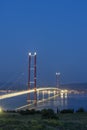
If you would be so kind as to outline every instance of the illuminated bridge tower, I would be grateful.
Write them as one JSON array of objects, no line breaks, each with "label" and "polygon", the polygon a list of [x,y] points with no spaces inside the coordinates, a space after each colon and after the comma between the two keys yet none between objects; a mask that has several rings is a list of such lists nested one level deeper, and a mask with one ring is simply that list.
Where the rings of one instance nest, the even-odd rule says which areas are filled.
[{"label": "illuminated bridge tower", "polygon": [[[34,101],[35,105],[37,101],[37,97],[36,86],[36,52],[34,52],[33,56],[30,52],[29,54],[29,58],[28,69],[28,90],[32,89],[31,88],[31,85],[33,89],[34,87]],[[30,94],[28,94],[28,102],[30,102],[31,101],[30,96]],[[33,83],[33,87],[32,85]]]},{"label": "illuminated bridge tower", "polygon": [[56,87],[59,88],[60,86],[60,72],[56,72]]}]

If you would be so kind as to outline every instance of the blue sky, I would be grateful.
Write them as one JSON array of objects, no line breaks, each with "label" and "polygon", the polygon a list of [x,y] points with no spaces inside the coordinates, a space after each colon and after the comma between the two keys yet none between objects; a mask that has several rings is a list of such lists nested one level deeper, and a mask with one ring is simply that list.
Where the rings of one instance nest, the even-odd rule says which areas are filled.
[{"label": "blue sky", "polygon": [[8,80],[18,74],[23,74],[23,78],[27,83],[28,57],[28,52],[37,52],[37,76],[38,80],[37,84],[40,85],[55,85],[56,79],[55,80],[55,75],[56,71],[61,73],[60,79],[62,84],[63,83],[70,83],[83,82],[87,82],[87,35],[86,37],[87,31],[87,1],[85,0],[60,0],[62,1],[54,0],[43,0],[45,1],[37,0],[25,0],[27,1],[21,0],[14,0],[16,1],[8,0],[2,0],[4,1],[0,1],[0,81],[4,81]]}]

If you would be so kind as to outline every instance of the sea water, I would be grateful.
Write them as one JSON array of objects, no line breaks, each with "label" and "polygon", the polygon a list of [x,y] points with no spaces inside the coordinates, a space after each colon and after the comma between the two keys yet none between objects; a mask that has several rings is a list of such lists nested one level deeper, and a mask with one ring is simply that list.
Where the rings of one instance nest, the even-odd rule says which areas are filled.
[{"label": "sea water", "polygon": [[[55,112],[58,108],[59,110],[66,109],[70,109],[68,108],[76,110],[80,108],[82,108],[86,110],[87,112],[87,94],[85,93],[86,94],[82,93],[84,94],[67,94],[67,96],[62,96],[62,97],[58,95],[58,96],[54,98],[47,101],[45,101],[42,99],[41,98],[37,100],[43,100],[43,102],[39,103],[37,103],[34,107],[34,105],[31,107],[25,107],[25,109],[29,109],[28,108],[32,109],[36,109],[40,110],[46,108],[51,108],[55,110]],[[14,110],[22,106],[28,105],[27,99],[27,95],[21,95],[23,96],[19,96],[6,99],[0,100],[0,106],[5,110]],[[45,97],[46,99],[47,94]],[[32,95],[31,95],[32,97],[34,96]]]}]

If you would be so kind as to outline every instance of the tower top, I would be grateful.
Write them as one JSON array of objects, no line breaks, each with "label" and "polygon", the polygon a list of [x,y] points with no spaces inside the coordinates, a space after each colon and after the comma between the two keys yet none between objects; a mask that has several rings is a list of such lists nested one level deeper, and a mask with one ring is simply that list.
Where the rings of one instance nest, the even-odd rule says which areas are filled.
[{"label": "tower top", "polygon": [[29,56],[36,56],[38,54],[35,52],[32,54],[30,51],[29,53]]},{"label": "tower top", "polygon": [[31,52],[29,52],[29,56],[31,56]]}]

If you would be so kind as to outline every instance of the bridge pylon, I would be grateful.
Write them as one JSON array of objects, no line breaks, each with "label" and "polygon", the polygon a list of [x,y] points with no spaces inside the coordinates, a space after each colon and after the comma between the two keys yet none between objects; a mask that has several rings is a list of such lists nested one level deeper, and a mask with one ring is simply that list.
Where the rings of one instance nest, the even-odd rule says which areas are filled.
[{"label": "bridge pylon", "polygon": [[56,72],[56,87],[59,88],[60,86],[60,72]]},{"label": "bridge pylon", "polygon": [[[29,53],[28,62],[28,90],[30,90],[32,86],[33,89],[34,87],[34,102],[36,106],[37,100],[37,96],[36,83],[36,52],[34,52],[34,54]],[[29,103],[31,100],[30,93],[28,93],[28,99],[27,99]],[[32,85],[33,83],[33,87]]]}]

